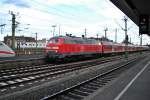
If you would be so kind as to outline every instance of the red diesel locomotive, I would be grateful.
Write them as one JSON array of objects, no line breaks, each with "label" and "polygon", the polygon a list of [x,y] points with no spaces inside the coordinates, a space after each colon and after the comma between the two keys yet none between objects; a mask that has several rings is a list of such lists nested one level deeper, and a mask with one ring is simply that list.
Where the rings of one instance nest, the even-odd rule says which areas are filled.
[{"label": "red diesel locomotive", "polygon": [[126,52],[124,51],[126,50],[132,52],[136,51],[145,50],[149,48],[145,46],[129,45],[126,48],[125,44],[110,42],[106,41],[102,41],[94,39],[84,38],[77,37],[63,36],[57,36],[59,37],[54,37],[49,40],[46,46],[46,54],[47,58],[61,58],[77,56],[84,56],[99,55],[99,56],[103,54],[120,53]]},{"label": "red diesel locomotive", "polygon": [[77,56],[88,55],[101,54],[102,52],[102,46],[100,41],[93,39],[82,38],[74,37],[70,37],[66,36],[64,37],[60,36],[58,37],[54,37],[50,39],[46,47],[46,53],[48,58],[61,58],[73,56]]}]

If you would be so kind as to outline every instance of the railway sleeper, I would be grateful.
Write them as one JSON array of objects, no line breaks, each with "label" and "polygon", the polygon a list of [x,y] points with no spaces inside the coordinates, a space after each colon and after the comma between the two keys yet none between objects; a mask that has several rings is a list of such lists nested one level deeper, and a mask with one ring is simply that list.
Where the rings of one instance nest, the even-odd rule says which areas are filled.
[{"label": "railway sleeper", "polygon": [[118,76],[114,75],[109,75],[111,76],[107,76],[106,78],[113,79]]},{"label": "railway sleeper", "polygon": [[98,87],[102,87],[102,85],[101,85],[93,82],[88,84]]},{"label": "railway sleeper", "polygon": [[98,89],[98,87],[87,85],[82,86],[89,89],[90,89],[94,91]]},{"label": "railway sleeper", "polygon": [[81,90],[79,91],[83,91],[89,93],[93,93],[94,91],[94,90],[87,88],[81,87],[77,89]]},{"label": "railway sleeper", "polygon": [[64,95],[62,95],[57,98],[54,100],[70,100],[70,98]]},{"label": "railway sleeper", "polygon": [[108,83],[108,82],[101,80],[96,80],[96,83],[97,81],[100,85],[104,85]]},{"label": "railway sleeper", "polygon": [[96,88],[99,88],[100,86],[89,83],[89,84],[86,85],[89,86]]},{"label": "railway sleeper", "polygon": [[74,93],[79,95],[88,96],[89,94],[89,93],[78,90],[74,89],[76,90],[71,91]]},{"label": "railway sleeper", "polygon": [[67,96],[71,99],[75,99],[80,100],[84,98],[86,96],[75,94],[77,93],[72,92],[68,92],[66,96]]},{"label": "railway sleeper", "polygon": [[95,81],[92,82],[101,86],[105,85],[106,84],[101,82]]}]

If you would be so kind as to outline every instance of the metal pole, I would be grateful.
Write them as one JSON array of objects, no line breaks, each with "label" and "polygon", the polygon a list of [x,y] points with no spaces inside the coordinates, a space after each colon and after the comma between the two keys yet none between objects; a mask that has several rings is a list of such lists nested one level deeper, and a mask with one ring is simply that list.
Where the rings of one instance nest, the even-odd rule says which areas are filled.
[{"label": "metal pole", "polygon": [[36,35],[36,52],[35,52],[37,55],[37,33],[35,33]]},{"label": "metal pole", "polygon": [[115,41],[117,44],[117,29],[116,27],[115,34]]},{"label": "metal pole", "polygon": [[55,35],[55,29],[56,25],[52,25],[53,29],[53,38]]},{"label": "metal pole", "polygon": [[140,42],[140,46],[142,46],[142,35],[141,33]]},{"label": "metal pole", "polygon": [[13,15],[13,12],[11,12],[12,18],[12,49],[15,50],[15,26],[16,28],[15,21],[16,17],[14,13]]},{"label": "metal pole", "polygon": [[1,26],[1,34],[3,34],[2,30],[3,28]]},{"label": "metal pole", "polygon": [[125,58],[128,58],[128,50],[127,52],[128,48],[128,41],[127,28],[127,21],[128,21],[126,17],[124,17],[125,25],[125,30],[124,28],[125,32]]},{"label": "metal pole", "polygon": [[59,25],[59,35],[60,37],[60,33],[61,29],[60,30],[61,25]]},{"label": "metal pole", "polygon": [[[140,46],[142,46],[142,35],[141,33],[140,42]],[[142,54],[142,51],[139,53]]]},{"label": "metal pole", "polygon": [[85,38],[87,34],[87,29],[85,27]]},{"label": "metal pole", "polygon": [[97,33],[96,35],[98,40],[98,38],[99,34]]},{"label": "metal pole", "polygon": [[105,31],[105,38],[107,38],[107,34],[108,28],[107,28],[103,31]]}]

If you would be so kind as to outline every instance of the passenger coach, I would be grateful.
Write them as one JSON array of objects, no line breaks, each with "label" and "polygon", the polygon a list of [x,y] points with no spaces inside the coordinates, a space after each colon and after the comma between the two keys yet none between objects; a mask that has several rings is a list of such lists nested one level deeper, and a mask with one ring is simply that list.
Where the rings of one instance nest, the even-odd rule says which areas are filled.
[{"label": "passenger coach", "polygon": [[15,53],[12,49],[2,42],[0,42],[0,58],[7,57],[14,57],[15,55]]},{"label": "passenger coach", "polygon": [[124,43],[116,43],[109,41],[103,41],[95,39],[85,38],[78,37],[66,36],[57,36],[59,37],[54,37],[50,39],[46,46],[46,57],[49,58],[63,58],[68,57],[81,56],[83,57],[92,56],[94,55],[99,56],[107,54],[120,54],[126,52],[124,51],[132,52],[143,51],[148,49],[148,47],[146,46],[142,46],[130,44],[129,43],[127,47]]}]

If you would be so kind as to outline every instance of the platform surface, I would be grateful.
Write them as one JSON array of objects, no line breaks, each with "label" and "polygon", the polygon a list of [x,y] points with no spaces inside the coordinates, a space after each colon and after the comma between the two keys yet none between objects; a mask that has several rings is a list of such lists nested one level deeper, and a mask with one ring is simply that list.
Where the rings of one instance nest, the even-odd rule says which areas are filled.
[{"label": "platform surface", "polygon": [[147,57],[146,57],[135,64],[134,67],[131,68],[120,76],[120,77],[116,79],[112,82],[101,89],[100,89],[95,93],[93,95],[89,96],[87,100],[150,100],[150,56],[149,56]]}]

